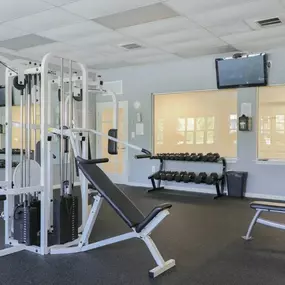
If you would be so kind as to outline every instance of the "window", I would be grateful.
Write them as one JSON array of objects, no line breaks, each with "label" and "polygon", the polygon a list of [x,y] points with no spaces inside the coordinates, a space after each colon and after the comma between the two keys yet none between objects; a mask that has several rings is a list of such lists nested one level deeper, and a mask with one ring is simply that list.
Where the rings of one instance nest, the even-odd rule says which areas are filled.
[{"label": "window", "polygon": [[169,153],[193,152],[200,153],[217,152],[226,157],[236,157],[237,151],[237,90],[226,90],[224,91],[201,91],[185,93],[154,95],[154,152],[158,153],[171,152]]},{"label": "window", "polygon": [[[22,135],[21,128],[17,127],[12,127],[12,148],[16,148],[21,149],[22,143],[21,137]],[[19,106],[13,106],[12,109],[12,121],[20,123],[21,119],[21,107]],[[33,128],[31,131],[31,150],[35,150],[35,132]],[[36,112],[36,124],[40,124],[40,112],[39,105],[37,105]],[[33,117],[34,111],[34,107],[32,104],[31,109],[31,122],[34,123],[33,121],[34,115]],[[40,141],[40,130],[37,130],[36,141]],[[25,149],[25,131],[23,134],[23,146]],[[23,109],[24,119],[25,121],[25,106]],[[25,123],[25,122],[26,121],[22,122]]]},{"label": "window", "polygon": [[285,86],[276,86],[272,87],[265,87],[259,88],[258,128],[258,159],[285,159],[285,96],[284,98],[285,90]]}]

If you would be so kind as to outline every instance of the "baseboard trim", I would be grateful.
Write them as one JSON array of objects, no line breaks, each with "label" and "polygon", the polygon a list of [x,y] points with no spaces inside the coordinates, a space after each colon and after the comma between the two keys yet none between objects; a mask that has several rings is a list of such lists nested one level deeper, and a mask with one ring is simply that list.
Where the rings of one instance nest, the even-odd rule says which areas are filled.
[{"label": "baseboard trim", "polygon": [[[163,185],[163,182],[161,186],[162,186],[167,190],[175,190],[187,192],[192,193],[190,192],[197,193],[212,194],[216,194],[216,190],[212,189],[202,188],[190,188],[178,186]],[[143,183],[129,182],[125,185],[129,186],[138,187],[151,188],[152,186],[148,183]]]},{"label": "baseboard trim", "polygon": [[[189,188],[178,186],[172,186],[164,185],[165,189],[168,190],[175,190],[187,192],[191,193],[212,194],[216,194],[216,192],[214,189],[200,188]],[[245,196],[246,198],[255,199],[271,200],[280,201],[285,201],[285,196],[272,195],[253,193],[246,193]],[[124,185],[136,187],[151,188],[151,185],[148,183],[129,182],[124,184]],[[53,185],[53,189],[60,189],[60,184],[56,184],[58,185]],[[76,187],[80,186],[80,182],[75,182],[74,185]]]},{"label": "baseboard trim", "polygon": [[[203,188],[190,188],[175,186],[165,186],[164,184],[165,189],[168,190],[174,190],[183,191],[191,193],[212,194],[216,194],[216,191],[211,189]],[[246,193],[245,196],[246,198],[255,199],[271,200],[280,201],[285,201],[285,196],[272,195],[253,193]],[[143,183],[129,182],[125,185],[129,186],[138,187],[151,188],[151,185],[148,183]]]},{"label": "baseboard trim", "polygon": [[257,199],[270,200],[281,201],[285,201],[285,196],[270,195],[264,194],[248,193],[246,193],[245,196],[246,198]]}]

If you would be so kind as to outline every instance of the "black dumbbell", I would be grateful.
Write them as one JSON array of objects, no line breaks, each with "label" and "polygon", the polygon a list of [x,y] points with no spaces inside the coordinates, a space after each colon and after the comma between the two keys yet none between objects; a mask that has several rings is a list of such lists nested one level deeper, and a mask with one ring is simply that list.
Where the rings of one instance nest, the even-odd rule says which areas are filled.
[{"label": "black dumbbell", "polygon": [[160,177],[161,180],[165,181],[167,178],[167,174],[171,171],[162,171]]},{"label": "black dumbbell", "polygon": [[172,160],[176,160],[176,161],[180,160],[180,155],[182,154],[177,153],[172,156]]},{"label": "black dumbbell", "polygon": [[163,159],[165,160],[169,160],[171,155],[170,153],[166,153],[164,154],[163,155]]},{"label": "black dumbbell", "polygon": [[215,184],[218,180],[219,178],[219,177],[218,173],[211,173],[206,179],[206,184],[211,185]]},{"label": "black dumbbell", "polygon": [[161,178],[161,172],[158,172],[154,174],[153,177],[155,180],[160,180]]},{"label": "black dumbbell", "polygon": [[189,153],[185,153],[181,156],[183,157],[180,159],[185,161],[186,159],[189,155]]},{"label": "black dumbbell", "polygon": [[177,173],[175,176],[175,180],[176,182],[180,182],[183,181],[183,178],[186,173],[187,175],[187,172],[179,172],[181,173]]},{"label": "black dumbbell", "polygon": [[12,166],[13,168],[18,167],[16,166],[20,163],[16,162],[12,162]]},{"label": "black dumbbell", "polygon": [[202,153],[199,153],[194,155],[193,154],[192,161],[198,162],[196,161],[202,161],[203,157],[203,154]]},{"label": "black dumbbell", "polygon": [[213,154],[211,153],[209,153],[207,154],[202,157],[202,161],[205,162],[209,162]]},{"label": "black dumbbell", "polygon": [[176,154],[175,153],[171,153],[169,157],[169,160],[176,160]]},{"label": "black dumbbell", "polygon": [[202,173],[199,173],[198,177],[197,175],[194,182],[197,184],[205,183],[207,178],[207,174],[204,172],[200,172]]},{"label": "black dumbbell", "polygon": [[208,160],[210,162],[217,162],[219,160],[220,156],[218,153],[214,153]]},{"label": "black dumbbell", "polygon": [[186,174],[183,176],[183,180],[185,184],[186,183],[193,182],[195,180],[196,176],[197,175],[193,172],[190,172]]},{"label": "black dumbbell", "polygon": [[193,161],[193,159],[196,155],[196,153],[191,153],[191,155],[187,155],[185,159],[187,161]]},{"label": "black dumbbell", "polygon": [[171,181],[175,180],[175,177],[178,172],[176,171],[174,172],[170,172],[166,175],[166,179],[167,181]]},{"label": "black dumbbell", "polygon": [[164,158],[165,154],[163,153],[159,153],[161,154],[157,154],[157,159],[161,159],[164,160]]},{"label": "black dumbbell", "polygon": [[5,160],[2,160],[1,158],[0,163],[0,168],[5,168]]},{"label": "black dumbbell", "polygon": [[185,159],[185,154],[184,153],[180,153],[178,157],[177,155],[177,160],[181,161],[185,160],[184,157]]}]

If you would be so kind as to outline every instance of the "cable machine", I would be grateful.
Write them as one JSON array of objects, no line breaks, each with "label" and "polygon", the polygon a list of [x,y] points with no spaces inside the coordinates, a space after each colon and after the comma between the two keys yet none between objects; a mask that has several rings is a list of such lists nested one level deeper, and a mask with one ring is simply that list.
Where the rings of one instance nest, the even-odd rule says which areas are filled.
[{"label": "cable machine", "polygon": [[[6,88],[6,101],[5,114],[6,136],[5,140],[6,156],[5,181],[0,182],[0,199],[5,200],[4,212],[5,226],[5,244],[13,247],[0,251],[1,256],[26,249],[41,254],[47,254],[53,246],[76,243],[86,223],[89,214],[88,201],[88,182],[85,177],[79,174],[82,205],[82,214],[78,210],[78,197],[74,193],[74,185],[77,175],[75,171],[75,159],[70,140],[64,134],[64,130],[76,127],[88,128],[88,97],[90,92],[105,93],[101,78],[95,82],[88,82],[88,73],[85,65],[61,58],[59,73],[50,68],[50,62],[55,58],[49,53],[43,59],[42,64],[17,65],[12,68],[13,64],[7,65],[5,78]],[[13,172],[12,167],[12,128],[19,128],[21,140],[20,163]],[[20,122],[12,122],[12,88],[19,90],[20,94]],[[59,162],[60,196],[55,197],[53,186],[54,182],[53,175],[55,157]],[[78,134],[82,155],[88,159],[88,137]],[[116,97],[113,93],[112,99],[114,104],[114,129],[116,132],[117,122],[117,104]],[[58,123],[54,121],[54,102],[60,106]],[[60,133],[55,135],[49,132],[50,127],[59,127]],[[54,144],[59,145],[58,157],[54,152]],[[78,118],[78,111],[75,107],[76,103],[80,108],[81,118]],[[80,76],[75,72],[74,65],[80,68]],[[68,64],[68,72],[66,72],[66,64]]]}]

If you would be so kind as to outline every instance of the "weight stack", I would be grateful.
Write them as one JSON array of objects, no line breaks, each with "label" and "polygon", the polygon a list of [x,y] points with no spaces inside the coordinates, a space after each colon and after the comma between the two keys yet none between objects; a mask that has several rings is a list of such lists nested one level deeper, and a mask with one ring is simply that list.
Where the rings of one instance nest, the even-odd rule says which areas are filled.
[{"label": "weight stack", "polygon": [[14,239],[18,240],[19,243],[29,246],[33,245],[38,246],[40,241],[40,203],[35,202],[28,206],[24,207],[24,205],[20,205],[15,208],[14,219]]},{"label": "weight stack", "polygon": [[76,197],[71,195],[61,196],[60,200],[54,200],[54,244],[64,244],[72,241],[78,238],[78,197]]}]

